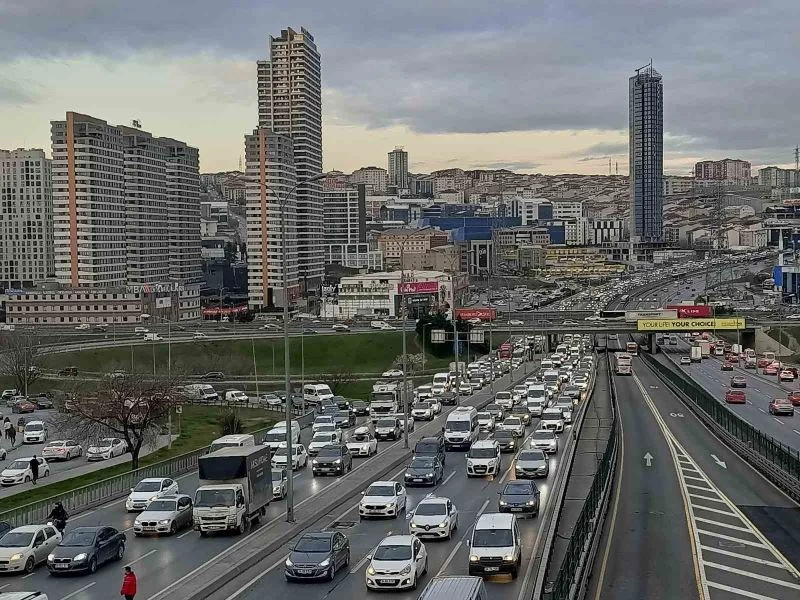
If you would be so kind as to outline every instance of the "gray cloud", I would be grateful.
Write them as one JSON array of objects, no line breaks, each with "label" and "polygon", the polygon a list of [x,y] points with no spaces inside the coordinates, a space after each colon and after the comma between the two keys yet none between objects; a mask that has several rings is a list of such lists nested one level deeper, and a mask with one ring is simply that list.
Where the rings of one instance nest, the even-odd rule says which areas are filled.
[{"label": "gray cloud", "polygon": [[24,86],[19,83],[0,79],[0,105],[10,105],[14,106],[32,104],[36,102],[38,95],[29,90],[29,86]]},{"label": "gray cloud", "polygon": [[479,169],[495,170],[496,169],[506,169],[514,171],[530,171],[539,168],[542,164],[529,161],[495,161],[487,163],[472,165],[472,168]]},{"label": "gray cloud", "polygon": [[[374,129],[400,124],[418,133],[478,133],[520,131],[624,131],[627,127],[627,78],[651,57],[664,78],[666,153],[676,156],[735,154],[753,160],[789,162],[800,120],[795,104],[800,92],[800,78],[791,76],[800,43],[793,20],[776,17],[794,13],[797,0],[726,0],[722,11],[718,0],[664,0],[644,3],[619,0],[504,1],[501,6],[481,0],[408,0],[375,8],[374,0],[310,0],[302,3],[256,0],[169,0],[70,0],[69,20],[47,0],[6,0],[0,7],[0,57],[10,60],[27,57],[66,57],[89,54],[119,58],[144,50],[161,50],[165,56],[185,56],[207,51],[221,58],[254,60],[266,56],[268,34],[277,35],[282,27],[304,25],[314,34],[323,57],[324,86],[336,92],[326,96],[326,114],[337,122],[361,124]],[[587,160],[627,152],[619,143],[585,150],[578,155]],[[222,86],[209,84],[209,96],[235,100]]]}]

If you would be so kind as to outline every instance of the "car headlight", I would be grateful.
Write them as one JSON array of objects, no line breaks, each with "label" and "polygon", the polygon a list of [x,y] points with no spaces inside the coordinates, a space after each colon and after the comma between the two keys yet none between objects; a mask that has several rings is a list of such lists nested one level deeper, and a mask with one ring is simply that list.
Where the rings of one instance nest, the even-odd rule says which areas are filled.
[{"label": "car headlight", "polygon": [[444,528],[448,526],[448,521],[446,520],[444,521],[437,526],[440,528]]},{"label": "car headlight", "polygon": [[86,559],[87,558],[87,554],[85,553],[81,553],[77,555],[73,558],[74,563],[75,562],[80,562]]},{"label": "car headlight", "polygon": [[514,558],[512,554],[506,554],[505,556],[504,554],[503,560],[509,562],[513,560]]},{"label": "car headlight", "polygon": [[318,566],[321,567],[328,567],[330,564],[330,560],[331,559],[327,558],[326,559],[319,563]]},{"label": "car headlight", "polygon": [[50,563],[51,562],[55,559],[55,555],[51,553],[51,554],[48,555],[47,559]]},{"label": "car headlight", "polygon": [[425,477],[428,478],[432,478],[434,477],[434,473],[432,472],[428,472],[430,473],[426,473]]},{"label": "car headlight", "polygon": [[535,501],[531,500],[529,500],[528,502],[527,500],[527,505],[530,506],[531,506],[535,505]]},{"label": "car headlight", "polygon": [[315,459],[313,460],[312,461],[312,465],[318,465],[318,461]]},{"label": "car headlight", "polygon": [[15,554],[11,556],[10,561],[15,561],[19,560],[23,558],[23,554],[21,553],[15,553]]},{"label": "car headlight", "polygon": [[469,460],[467,460],[467,465],[471,467],[473,466],[473,464],[472,460],[467,459]]},{"label": "car headlight", "polygon": [[479,558],[477,555],[470,555],[470,562],[478,562]]},{"label": "car headlight", "polygon": [[285,562],[285,566],[288,567],[292,567],[293,565],[293,564],[290,558],[287,558]]},{"label": "car headlight", "polygon": [[384,508],[389,509],[394,507],[395,506],[394,503],[390,503],[392,504],[386,504],[384,507]]},{"label": "car headlight", "polygon": [[371,566],[369,566],[367,570],[367,574],[370,575],[375,575],[375,569]]},{"label": "car headlight", "polygon": [[334,464],[341,464],[342,460],[340,459],[336,459],[334,462]]},{"label": "car headlight", "polygon": [[166,525],[170,523],[169,519],[163,519],[165,520],[160,520],[159,523],[161,525]]},{"label": "car headlight", "polygon": [[500,506],[506,506],[507,504],[507,502],[503,500],[500,500],[499,503]]},{"label": "car headlight", "polygon": [[139,526],[141,526],[141,524],[140,520],[137,519],[134,521],[134,525]]},{"label": "car headlight", "polygon": [[403,568],[400,572],[400,575],[406,575],[410,573],[411,571],[411,565],[407,565],[407,566]]},{"label": "car headlight", "polygon": [[148,499],[148,502],[151,502],[157,499],[158,499],[158,495],[154,495]]}]

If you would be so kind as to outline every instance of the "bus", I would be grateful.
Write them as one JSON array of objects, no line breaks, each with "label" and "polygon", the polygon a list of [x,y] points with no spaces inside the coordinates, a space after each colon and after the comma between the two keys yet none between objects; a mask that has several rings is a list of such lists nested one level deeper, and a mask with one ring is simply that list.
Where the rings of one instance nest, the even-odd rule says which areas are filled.
[{"label": "bus", "polygon": [[627,342],[626,347],[626,352],[632,356],[637,356],[638,354],[638,344],[635,342],[630,341],[632,342]]},{"label": "bus", "polygon": [[714,355],[717,356],[724,356],[725,344],[724,340],[717,340],[714,344]]},{"label": "bus", "polygon": [[632,358],[631,354],[621,352],[616,354],[616,375],[632,375]]}]

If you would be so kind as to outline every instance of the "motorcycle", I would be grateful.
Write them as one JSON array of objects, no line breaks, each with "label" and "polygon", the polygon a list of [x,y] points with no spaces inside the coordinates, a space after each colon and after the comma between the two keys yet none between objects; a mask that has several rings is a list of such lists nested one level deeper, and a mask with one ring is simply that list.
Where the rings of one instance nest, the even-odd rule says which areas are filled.
[{"label": "motorcycle", "polygon": [[62,519],[54,519],[48,522],[48,525],[55,527],[62,536],[66,526],[66,520]]}]

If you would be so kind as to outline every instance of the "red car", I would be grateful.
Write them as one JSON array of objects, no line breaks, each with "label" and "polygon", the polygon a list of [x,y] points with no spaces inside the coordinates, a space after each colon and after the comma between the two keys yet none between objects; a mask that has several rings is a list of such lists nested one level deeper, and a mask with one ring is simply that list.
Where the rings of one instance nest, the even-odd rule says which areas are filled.
[{"label": "red car", "polygon": [[743,376],[733,376],[730,380],[730,388],[747,388],[747,379]]},{"label": "red car", "polygon": [[795,406],[800,406],[800,390],[793,390],[787,393],[787,399]]},{"label": "red car", "polygon": [[757,367],[760,368],[764,368],[771,364],[772,360],[762,357],[761,357],[757,359]]},{"label": "red car", "polygon": [[763,375],[770,375],[774,376],[778,374],[778,372],[779,368],[777,364],[772,363],[767,365],[763,368]]},{"label": "red car", "polygon": [[769,413],[773,415],[783,415],[794,416],[794,407],[788,399],[782,398],[772,399],[769,405]]},{"label": "red car", "polygon": [[725,395],[725,399],[726,403],[733,404],[742,404],[746,403],[746,396],[744,391],[740,390],[728,389]]},{"label": "red car", "polygon": [[721,365],[721,370],[724,371],[733,371],[733,369],[734,365],[732,363],[728,362],[722,362]]}]

